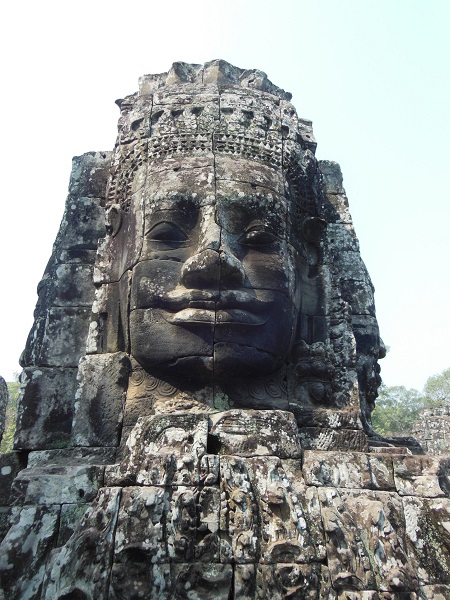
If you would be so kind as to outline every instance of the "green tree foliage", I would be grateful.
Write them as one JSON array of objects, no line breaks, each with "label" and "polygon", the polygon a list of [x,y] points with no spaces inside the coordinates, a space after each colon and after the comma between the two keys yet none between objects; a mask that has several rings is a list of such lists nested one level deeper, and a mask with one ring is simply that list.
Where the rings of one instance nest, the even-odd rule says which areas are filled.
[{"label": "green tree foliage", "polygon": [[9,397],[8,404],[6,410],[5,429],[0,446],[0,454],[12,451],[13,440],[15,431],[17,408],[17,401],[19,393],[20,385],[18,381],[13,382],[7,382]]},{"label": "green tree foliage", "polygon": [[385,436],[397,436],[401,434],[406,435],[410,434],[412,426],[418,418],[421,410],[425,408],[432,408],[438,406],[450,405],[450,367],[441,373],[429,377],[424,387],[423,394],[414,389],[407,389],[403,386],[388,387],[383,384],[380,388],[375,410],[372,414],[372,423],[375,430]]},{"label": "green tree foliage", "polygon": [[420,410],[426,406],[426,398],[418,391],[414,389],[408,389],[403,386],[398,386],[388,387],[382,384],[376,403],[376,407],[372,415],[372,423],[375,430],[382,435],[386,436],[403,434],[404,435],[409,433],[413,424],[417,420]]},{"label": "green tree foliage", "polygon": [[430,405],[437,406],[446,406],[450,405],[450,367],[441,373],[429,377],[424,387],[424,393],[427,398]]}]

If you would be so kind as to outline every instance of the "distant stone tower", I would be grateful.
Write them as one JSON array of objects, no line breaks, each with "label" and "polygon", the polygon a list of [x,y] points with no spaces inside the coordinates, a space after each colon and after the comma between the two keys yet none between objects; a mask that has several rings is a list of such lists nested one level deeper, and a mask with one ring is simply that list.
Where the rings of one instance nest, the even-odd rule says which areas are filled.
[{"label": "distant stone tower", "polygon": [[429,454],[438,456],[443,455],[450,455],[450,406],[425,409],[422,410],[419,418],[413,426],[412,431],[414,435],[420,443],[424,450]]},{"label": "distant stone tower", "polygon": [[316,160],[312,122],[298,117],[288,94],[271,83],[262,71],[240,69],[218,59],[202,66],[176,62],[168,73],[142,76],[137,93],[117,101],[121,112],[117,142],[113,153],[91,153],[75,158],[64,218],[40,287],[34,322],[22,359],[22,384],[14,454],[2,457],[10,498],[3,491],[5,535],[0,552],[4,597],[54,600],[139,598],[244,599],[312,598],[360,600],[450,597],[450,539],[445,523],[450,520],[449,460],[411,455],[412,440],[388,441],[373,433],[370,419],[380,382],[378,360],[385,355],[375,315],[373,287],[360,255],[338,164]]}]

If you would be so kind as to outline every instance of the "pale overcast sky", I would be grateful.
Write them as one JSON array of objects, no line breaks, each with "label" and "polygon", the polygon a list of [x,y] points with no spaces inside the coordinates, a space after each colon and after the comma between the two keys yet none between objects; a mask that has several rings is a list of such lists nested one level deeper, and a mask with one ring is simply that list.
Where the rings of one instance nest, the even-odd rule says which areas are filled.
[{"label": "pale overcast sky", "polygon": [[46,266],[64,208],[72,156],[92,150],[110,150],[114,144],[118,111],[113,100],[136,91],[139,75],[167,71],[175,60],[200,63],[220,57],[242,68],[261,68],[276,85],[293,93],[293,102],[300,116],[312,119],[318,144],[317,157],[340,162],[362,253],[376,288],[377,312],[382,335],[391,352],[381,363],[385,383],[421,389],[427,377],[450,366],[449,191],[450,89],[449,85],[450,3],[446,0],[226,0],[174,0],[170,2],[97,0],[71,2],[28,1],[6,2],[1,10],[2,97],[2,206],[0,246],[3,276],[0,298],[0,375],[10,380],[32,324],[37,285]]}]

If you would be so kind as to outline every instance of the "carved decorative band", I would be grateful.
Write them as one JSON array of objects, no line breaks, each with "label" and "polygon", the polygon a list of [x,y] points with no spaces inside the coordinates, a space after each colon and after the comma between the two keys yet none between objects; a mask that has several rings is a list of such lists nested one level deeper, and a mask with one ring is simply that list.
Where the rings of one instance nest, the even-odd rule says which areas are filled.
[{"label": "carved decorative band", "polygon": [[[155,138],[134,143],[118,146],[113,160],[110,179],[107,194],[108,204],[120,204],[125,211],[129,207],[131,186],[135,173],[140,166],[173,157],[202,154],[208,152],[238,156],[264,163],[279,170],[286,159],[286,150],[283,158],[283,145],[280,137],[279,142],[261,140],[239,134],[223,133],[209,135],[201,134],[187,134],[159,136]],[[293,164],[292,159],[288,163]]]}]

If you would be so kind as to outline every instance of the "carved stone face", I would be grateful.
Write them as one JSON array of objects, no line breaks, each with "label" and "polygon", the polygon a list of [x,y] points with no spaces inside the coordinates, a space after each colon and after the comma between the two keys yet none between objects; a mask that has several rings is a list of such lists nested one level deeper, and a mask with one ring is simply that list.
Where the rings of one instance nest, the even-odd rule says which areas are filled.
[{"label": "carved stone face", "polygon": [[145,369],[162,373],[175,372],[195,379],[212,377],[216,380],[270,374],[280,368],[288,356],[296,327],[300,301],[297,250],[289,243],[290,203],[285,196],[283,176],[272,169],[241,159],[222,158],[213,170],[213,163],[193,166],[194,161],[171,162],[150,170],[141,192],[144,209],[144,237],[140,253],[132,273],[129,323],[131,354]]}]

